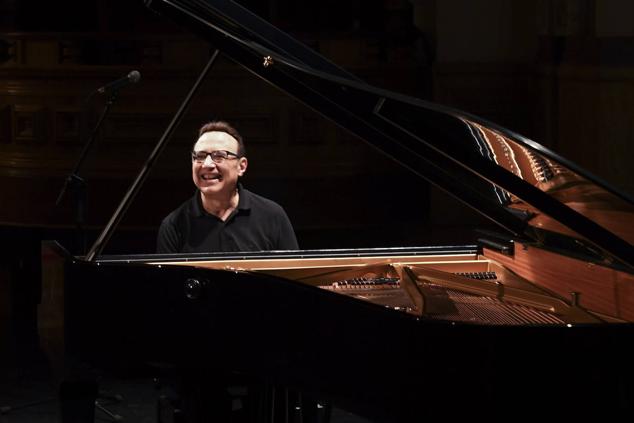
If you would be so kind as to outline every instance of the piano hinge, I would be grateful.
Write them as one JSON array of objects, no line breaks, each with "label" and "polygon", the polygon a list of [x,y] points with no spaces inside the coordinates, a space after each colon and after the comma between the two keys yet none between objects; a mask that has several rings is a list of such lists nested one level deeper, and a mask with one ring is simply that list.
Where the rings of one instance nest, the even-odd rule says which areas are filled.
[{"label": "piano hinge", "polygon": [[486,247],[501,253],[505,255],[512,256],[514,255],[514,242],[511,240],[505,241],[497,239],[487,238],[478,238],[477,242],[484,247]]},{"label": "piano hinge", "polygon": [[268,56],[263,57],[263,67],[267,68],[268,67],[274,64],[274,60],[273,60],[272,56],[268,55]]}]

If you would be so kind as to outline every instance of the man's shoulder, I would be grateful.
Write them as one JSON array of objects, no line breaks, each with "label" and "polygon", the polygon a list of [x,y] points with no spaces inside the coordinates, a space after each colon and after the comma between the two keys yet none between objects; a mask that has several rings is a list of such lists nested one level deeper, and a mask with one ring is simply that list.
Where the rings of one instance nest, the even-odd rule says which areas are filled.
[{"label": "man's shoulder", "polygon": [[261,211],[273,213],[277,214],[281,212],[281,213],[285,213],[281,205],[270,199],[265,197],[243,188],[243,192],[246,193],[249,198],[249,202],[250,208],[255,209]]}]

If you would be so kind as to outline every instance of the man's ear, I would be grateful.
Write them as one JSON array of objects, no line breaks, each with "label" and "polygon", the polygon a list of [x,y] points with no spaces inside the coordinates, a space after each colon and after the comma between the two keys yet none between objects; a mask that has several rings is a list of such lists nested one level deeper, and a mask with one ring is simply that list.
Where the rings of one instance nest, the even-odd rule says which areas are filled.
[{"label": "man's ear", "polygon": [[248,166],[248,161],[246,157],[241,157],[239,160],[239,169],[238,174],[239,176],[243,176]]}]

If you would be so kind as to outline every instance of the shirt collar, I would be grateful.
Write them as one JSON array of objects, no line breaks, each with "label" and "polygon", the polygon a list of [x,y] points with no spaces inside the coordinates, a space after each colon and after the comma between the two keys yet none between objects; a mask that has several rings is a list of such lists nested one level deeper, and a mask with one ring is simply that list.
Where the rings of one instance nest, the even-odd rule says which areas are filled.
[{"label": "shirt collar", "polygon": [[[251,206],[251,194],[248,190],[244,189],[240,182],[237,187],[239,194],[239,202],[237,208],[238,210],[245,211],[250,210]],[[201,217],[209,214],[203,210],[201,195],[199,190],[196,190],[192,204],[191,212],[194,217]]]},{"label": "shirt collar", "polygon": [[237,208],[237,209],[242,210],[250,210],[251,206],[251,193],[247,190],[243,188],[241,183],[238,183],[239,201]]}]

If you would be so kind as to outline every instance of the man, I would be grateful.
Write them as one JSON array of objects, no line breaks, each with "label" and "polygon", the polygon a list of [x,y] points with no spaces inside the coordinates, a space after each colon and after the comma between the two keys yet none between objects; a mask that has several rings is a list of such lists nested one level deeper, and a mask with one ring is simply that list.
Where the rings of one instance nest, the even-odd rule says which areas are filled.
[{"label": "man", "polygon": [[291,224],[284,210],[274,202],[251,192],[242,187],[238,180],[246,172],[248,163],[242,138],[235,128],[223,121],[212,121],[202,126],[192,152],[192,179],[198,189],[195,195],[167,216],[160,226],[157,244],[157,253],[179,253],[235,251],[290,250],[298,249],[296,238]]},{"label": "man", "polygon": [[[291,223],[284,210],[274,202],[251,192],[241,186],[238,179],[245,174],[248,163],[242,138],[236,129],[224,121],[212,121],[202,126],[192,152],[192,178],[197,190],[194,196],[168,215],[160,225],[157,243],[157,253],[227,252],[238,251],[291,250],[299,249]],[[183,372],[178,381],[176,388],[188,422],[215,421],[227,421],[236,417],[231,414],[232,404],[225,387],[235,382],[235,375],[220,369],[210,371]],[[251,395],[257,397],[261,390],[259,383],[257,388],[251,387],[257,393]],[[249,412],[255,412],[256,407],[252,406]],[[256,401],[252,397],[247,401]]]}]

